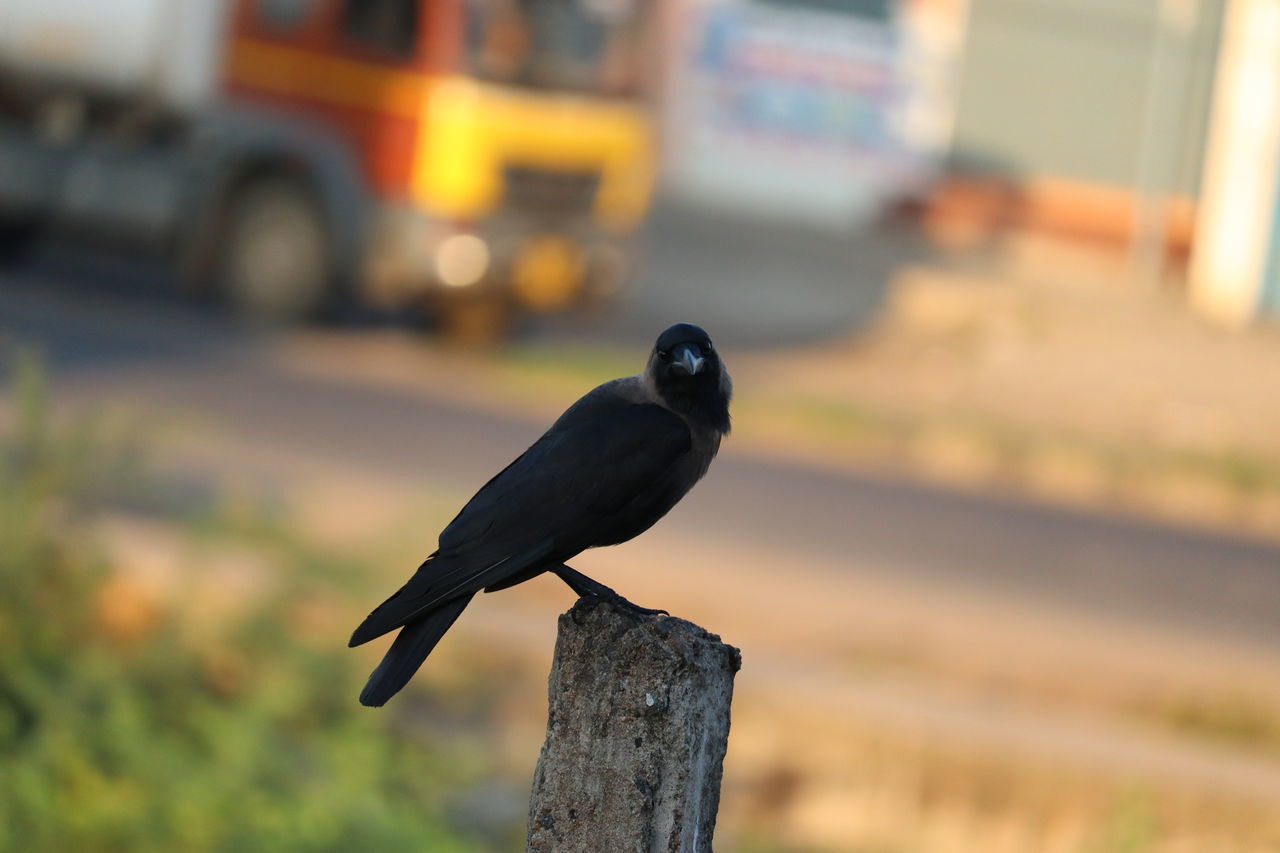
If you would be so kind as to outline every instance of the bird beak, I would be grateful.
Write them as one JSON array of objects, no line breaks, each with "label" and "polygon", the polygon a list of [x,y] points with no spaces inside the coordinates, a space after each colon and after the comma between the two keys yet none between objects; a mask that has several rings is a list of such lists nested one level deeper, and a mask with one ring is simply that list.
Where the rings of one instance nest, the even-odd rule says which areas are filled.
[{"label": "bird beak", "polygon": [[672,371],[681,372],[691,376],[701,372],[705,363],[703,358],[697,354],[693,346],[682,346],[677,351],[677,356],[672,363]]}]

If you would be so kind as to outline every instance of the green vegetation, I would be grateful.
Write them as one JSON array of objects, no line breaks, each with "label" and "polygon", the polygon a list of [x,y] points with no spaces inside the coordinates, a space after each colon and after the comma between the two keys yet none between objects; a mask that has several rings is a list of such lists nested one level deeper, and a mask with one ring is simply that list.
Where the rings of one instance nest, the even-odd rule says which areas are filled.
[{"label": "green vegetation", "polygon": [[1152,721],[1180,735],[1248,750],[1255,754],[1280,756],[1280,712],[1261,701],[1242,696],[1183,696],[1135,708],[1138,716]]},{"label": "green vegetation", "polygon": [[1154,848],[1159,832],[1149,797],[1137,789],[1124,793],[1113,803],[1105,817],[1095,849],[1109,853],[1140,853]]},{"label": "green vegetation", "polygon": [[569,345],[525,344],[508,346],[497,354],[493,362],[500,377],[517,393],[562,392],[577,396],[594,386],[618,377],[633,375],[644,370],[644,360],[627,348],[582,343]]},{"label": "green vegetation", "polygon": [[239,604],[234,620],[197,635],[187,618],[203,603],[177,594],[168,604],[146,595],[94,548],[89,524],[104,483],[121,472],[120,453],[103,447],[99,429],[55,424],[46,410],[35,368],[18,369],[16,414],[0,435],[0,668],[0,851],[223,851],[476,850],[482,846],[450,824],[445,803],[477,774],[477,760],[420,732],[402,715],[370,712],[355,705],[364,663],[329,635],[300,629],[299,603],[323,600],[310,564],[285,559],[264,594]]}]

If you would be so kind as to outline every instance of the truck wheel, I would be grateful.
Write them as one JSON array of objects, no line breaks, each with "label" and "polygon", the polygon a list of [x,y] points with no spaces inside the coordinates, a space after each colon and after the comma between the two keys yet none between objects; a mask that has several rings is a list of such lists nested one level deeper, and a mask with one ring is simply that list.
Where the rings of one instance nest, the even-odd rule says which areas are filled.
[{"label": "truck wheel", "polygon": [[225,219],[219,275],[222,292],[237,312],[253,321],[275,324],[291,324],[314,318],[329,299],[334,274],[325,225],[313,196],[297,182],[284,179],[268,179],[251,184],[233,197]]},{"label": "truck wheel", "polygon": [[27,259],[40,235],[40,228],[38,223],[34,221],[11,219],[0,219],[0,268],[19,266]]}]

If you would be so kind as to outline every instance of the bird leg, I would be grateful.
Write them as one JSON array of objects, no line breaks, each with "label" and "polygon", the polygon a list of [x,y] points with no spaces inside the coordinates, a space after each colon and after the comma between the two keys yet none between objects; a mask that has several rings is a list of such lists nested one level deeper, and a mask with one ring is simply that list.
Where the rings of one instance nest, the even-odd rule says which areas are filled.
[{"label": "bird leg", "polygon": [[580,596],[590,597],[609,602],[618,608],[639,616],[669,615],[668,611],[660,609],[651,609],[638,606],[626,599],[611,588],[573,569],[566,564],[562,564],[550,570],[555,574]]}]

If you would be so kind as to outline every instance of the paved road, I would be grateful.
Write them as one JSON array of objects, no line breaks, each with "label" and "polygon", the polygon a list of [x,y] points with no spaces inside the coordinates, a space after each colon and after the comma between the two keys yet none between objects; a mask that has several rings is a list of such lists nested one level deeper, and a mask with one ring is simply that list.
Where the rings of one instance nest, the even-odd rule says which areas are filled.
[{"label": "paved road", "polygon": [[641,237],[648,249],[636,283],[618,313],[587,333],[646,344],[653,330],[687,318],[713,325],[718,342],[729,347],[768,346],[816,340],[854,330],[872,318],[894,267],[915,257],[923,250],[905,234],[883,230],[837,235],[744,220],[737,221],[707,216],[667,204],[658,206]]},{"label": "paved road", "polygon": [[[795,555],[780,571],[792,571],[808,557],[853,571],[876,572],[998,594],[1077,612],[1084,610],[1196,635],[1273,646],[1280,642],[1280,547],[1232,538],[944,490],[902,481],[863,477],[727,453],[679,511],[662,523],[675,533],[727,538],[775,554]],[[268,344],[177,301],[161,298],[143,287],[122,295],[52,281],[54,273],[41,271],[0,279],[0,337],[39,343],[51,358],[58,386],[95,399],[120,400],[195,412],[263,446],[330,457],[387,478],[432,479],[433,485],[465,495],[537,436],[544,424],[520,417],[477,410],[455,401],[281,369],[268,358]]]},{"label": "paved road", "polygon": [[[633,342],[647,346],[654,330],[684,319],[700,322],[714,328],[718,344],[734,347],[764,347],[791,344],[847,333],[869,321],[880,303],[893,267],[919,255],[919,247],[904,234],[875,232],[843,235],[713,217],[669,204],[659,204],[639,238],[646,251],[635,282],[615,311],[604,317],[530,322],[528,333]],[[172,301],[177,286],[163,265],[63,242],[38,245],[33,265],[38,277],[58,279],[89,292],[102,287],[139,295],[142,299]],[[347,323],[359,327],[382,324],[412,325],[418,321],[413,315],[398,317],[347,317]]]}]

